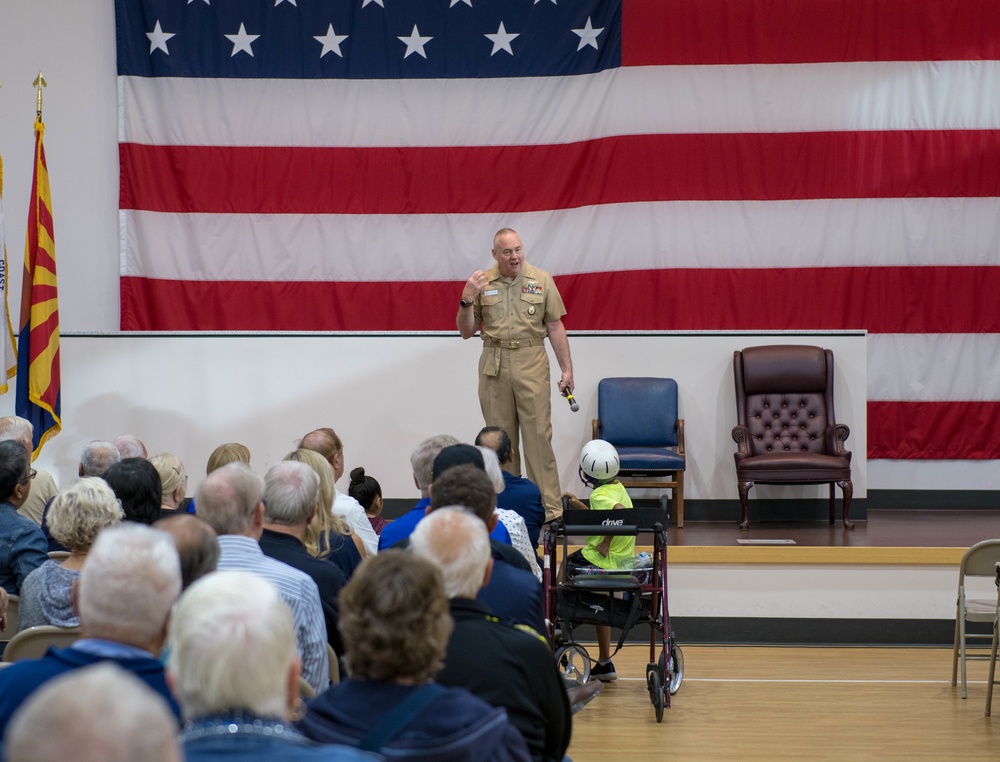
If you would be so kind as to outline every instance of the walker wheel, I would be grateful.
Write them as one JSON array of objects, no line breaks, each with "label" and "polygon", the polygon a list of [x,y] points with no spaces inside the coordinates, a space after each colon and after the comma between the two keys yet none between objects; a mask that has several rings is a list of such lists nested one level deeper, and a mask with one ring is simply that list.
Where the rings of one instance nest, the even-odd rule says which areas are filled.
[{"label": "walker wheel", "polygon": [[647,676],[647,687],[649,692],[650,700],[654,707],[656,719],[658,723],[662,721],[665,703],[664,690],[657,670],[651,670]]},{"label": "walker wheel", "polygon": [[684,671],[684,659],[682,649],[675,644],[672,644],[670,650],[671,657],[669,665],[670,669],[668,687],[671,695],[675,694],[679,689],[683,681]]},{"label": "walker wheel", "polygon": [[574,643],[560,647],[555,654],[555,659],[562,677],[584,685],[590,679],[591,661],[588,652],[580,645]]},{"label": "walker wheel", "polygon": [[663,682],[668,688],[670,694],[674,695],[680,688],[683,680],[684,668],[683,651],[675,644],[671,644],[670,649],[670,659],[668,664],[664,664],[664,652],[661,651],[657,666],[657,670]]}]

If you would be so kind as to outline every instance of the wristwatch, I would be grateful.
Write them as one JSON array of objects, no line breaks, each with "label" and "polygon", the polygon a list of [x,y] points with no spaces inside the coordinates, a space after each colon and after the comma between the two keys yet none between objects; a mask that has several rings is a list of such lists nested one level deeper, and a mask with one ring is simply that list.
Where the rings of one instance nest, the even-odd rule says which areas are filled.
[{"label": "wristwatch", "polygon": [[463,308],[467,308],[473,306],[474,302],[463,298],[461,299],[460,300],[460,306]]}]

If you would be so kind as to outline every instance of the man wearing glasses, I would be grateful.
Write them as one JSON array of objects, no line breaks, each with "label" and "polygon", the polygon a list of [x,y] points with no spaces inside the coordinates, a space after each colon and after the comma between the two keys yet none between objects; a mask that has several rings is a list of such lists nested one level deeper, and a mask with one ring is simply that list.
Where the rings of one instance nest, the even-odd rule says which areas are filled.
[{"label": "man wearing glasses", "polygon": [[47,560],[47,543],[41,530],[37,524],[17,512],[28,497],[36,472],[31,467],[29,454],[20,442],[10,440],[0,442],[0,584],[9,594],[19,594],[22,583],[28,574]]}]

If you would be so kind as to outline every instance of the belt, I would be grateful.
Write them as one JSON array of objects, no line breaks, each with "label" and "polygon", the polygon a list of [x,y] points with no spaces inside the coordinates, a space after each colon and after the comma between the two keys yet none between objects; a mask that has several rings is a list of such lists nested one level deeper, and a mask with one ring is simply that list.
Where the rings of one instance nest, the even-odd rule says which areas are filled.
[{"label": "belt", "polygon": [[484,346],[489,347],[498,347],[505,349],[516,350],[523,347],[543,346],[545,340],[541,338],[533,338],[527,339],[506,341],[484,336],[483,338]]}]

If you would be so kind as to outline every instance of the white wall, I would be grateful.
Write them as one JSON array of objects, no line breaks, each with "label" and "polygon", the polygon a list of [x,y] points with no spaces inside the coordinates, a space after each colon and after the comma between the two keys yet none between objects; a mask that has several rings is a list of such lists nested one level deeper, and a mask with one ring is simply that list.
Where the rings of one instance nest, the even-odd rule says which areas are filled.
[{"label": "white wall", "polygon": [[[0,137],[0,153],[4,161],[4,214],[11,271],[10,305],[17,320],[24,235],[30,188],[35,92],[31,84],[41,68],[50,85],[45,92],[46,147],[52,187],[59,278],[61,327],[64,333],[114,331],[118,329],[118,185],[115,47],[113,0],[1,0],[0,5]],[[1000,470],[991,462],[904,462],[872,461],[868,484],[871,488],[1000,489]],[[122,409],[152,414],[141,390],[120,387],[119,379],[103,376],[103,365],[81,371],[70,359],[73,339],[66,339],[63,355],[64,405],[78,404],[77,390],[101,386],[114,390]],[[77,450],[81,439],[98,434],[75,424],[76,407],[64,408],[70,430],[52,443],[52,450]],[[169,372],[178,385],[204,372],[181,354]],[[156,339],[130,339],[129,352],[142,357],[159,357],[163,345]],[[714,494],[702,460],[690,477],[695,497]],[[254,380],[260,398],[287,393],[267,383],[267,367],[263,362]],[[567,443],[578,441],[585,427],[581,423],[558,449],[566,483]],[[450,347],[447,362],[457,361],[456,373],[469,372],[471,360]],[[717,380],[724,361],[706,357],[705,375]],[[859,418],[854,418],[851,445],[858,459],[865,449],[859,445]],[[262,355],[270,351],[267,339],[256,346],[239,350]],[[273,400],[269,406],[287,411],[297,398]],[[366,339],[376,343],[362,352],[382,355],[382,340]],[[464,384],[455,384],[462,394],[472,394],[472,380],[466,377]],[[405,369],[395,368],[397,386],[409,376]],[[13,409],[9,397],[0,400],[2,410]],[[649,353],[657,352],[657,340],[647,340]],[[581,384],[598,377],[579,373]],[[329,420],[335,423],[343,419],[334,409]],[[468,399],[461,402],[469,423]],[[303,428],[298,420],[289,438]],[[405,428],[398,432],[404,439],[412,433]],[[638,370],[625,367],[622,372],[635,375]],[[712,452],[720,456],[729,442]],[[355,446],[356,455],[369,455]],[[314,417],[300,423],[310,427]],[[169,437],[163,446],[175,447]],[[60,452],[59,460],[72,460]],[[864,387],[857,393],[864,400]]]},{"label": "white wall", "polygon": [[[292,448],[298,438],[313,428],[331,424],[345,441],[347,468],[363,464],[389,498],[416,497],[408,462],[410,450],[426,436],[446,432],[470,442],[483,424],[475,386],[480,340],[461,341],[456,335],[360,336],[323,334],[254,336],[184,335],[64,336],[62,341],[63,409],[64,431],[47,443],[37,463],[53,471],[62,484],[74,478],[81,449],[89,440],[133,432],[141,437],[152,452],[172,451],[184,460],[196,489],[211,449],[225,441],[241,441],[250,447],[255,468],[262,472]],[[848,447],[862,454],[866,446],[865,389],[866,349],[863,333],[806,335],[687,334],[683,335],[583,335],[570,337],[581,411],[573,414],[564,400],[553,395],[554,443],[563,487],[585,495],[575,465],[597,411],[596,386],[601,377],[612,375],[667,376],[678,380],[680,412],[685,421],[688,461],[686,498],[736,498],[732,429],[736,414],[732,370],[732,350],[760,343],[816,343],[833,349],[837,359],[836,398],[838,418],[853,429]],[[759,497],[824,496],[825,487],[780,488],[761,485]],[[860,456],[852,468],[856,497],[865,497],[867,488],[866,460]],[[12,394],[0,399],[0,413],[12,413]]]}]

